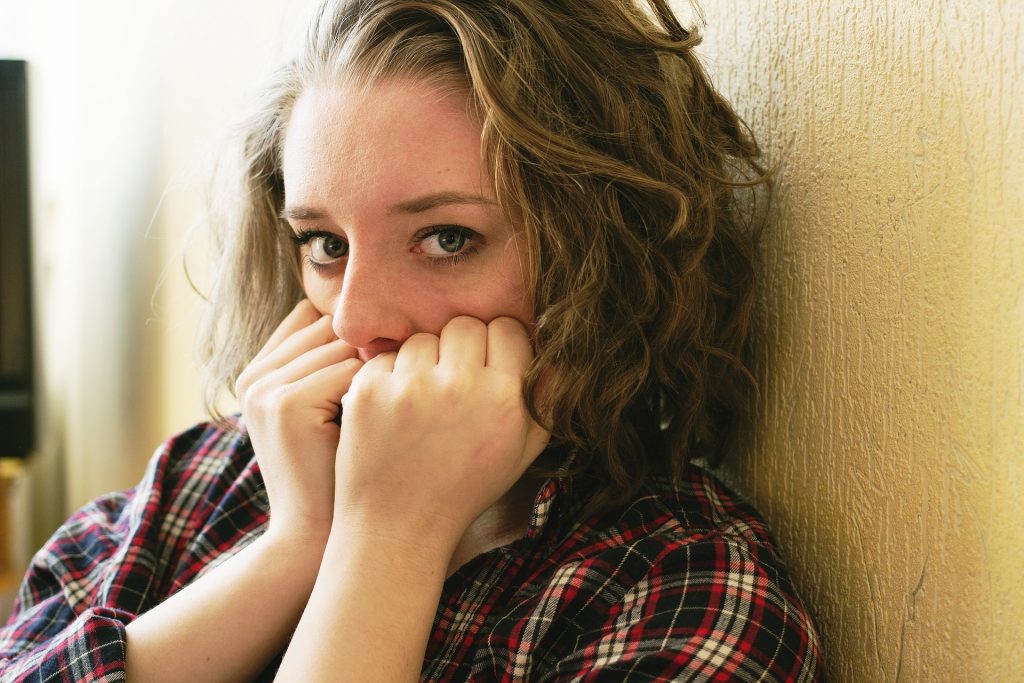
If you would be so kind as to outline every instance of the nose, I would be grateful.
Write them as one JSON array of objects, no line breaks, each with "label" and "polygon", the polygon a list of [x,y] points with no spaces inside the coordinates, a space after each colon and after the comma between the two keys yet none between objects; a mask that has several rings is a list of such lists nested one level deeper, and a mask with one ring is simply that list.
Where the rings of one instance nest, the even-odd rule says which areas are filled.
[{"label": "nose", "polygon": [[359,350],[360,357],[365,361],[381,353],[397,350],[412,333],[412,325],[407,313],[408,302],[399,290],[397,278],[388,272],[386,264],[374,261],[371,256],[358,256],[353,249],[348,257],[341,285],[333,305],[333,329],[338,338]]}]

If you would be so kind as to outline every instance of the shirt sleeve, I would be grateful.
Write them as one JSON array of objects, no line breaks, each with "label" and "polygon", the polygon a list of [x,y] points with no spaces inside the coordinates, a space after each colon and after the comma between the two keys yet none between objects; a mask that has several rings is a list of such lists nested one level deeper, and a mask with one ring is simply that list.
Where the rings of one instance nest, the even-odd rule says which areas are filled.
[{"label": "shirt sleeve", "polygon": [[189,583],[232,551],[259,535],[266,523],[267,503],[258,466],[243,428],[235,421],[226,428],[204,422],[171,438],[156,451],[140,484],[131,490],[100,497],[73,515],[33,558],[6,625],[0,629],[0,680],[4,683],[124,682],[126,629],[132,620]]},{"label": "shirt sleeve", "polygon": [[191,525],[186,515],[167,515],[167,506],[182,475],[176,471],[186,468],[198,438],[211,430],[195,429],[172,438],[156,451],[138,487],[98,498],[71,516],[33,557],[6,625],[0,631],[0,681],[43,683],[124,681],[126,627],[134,618],[153,605],[167,591],[163,568],[173,565],[169,557],[177,537],[186,534]]},{"label": "shirt sleeve", "polygon": [[12,613],[0,634],[0,679],[13,682],[44,681],[124,681],[125,629],[135,615],[129,610],[108,606],[114,577],[124,565],[124,553],[134,525],[132,520],[134,495],[132,491],[99,498],[72,516],[34,557],[22,584]]}]

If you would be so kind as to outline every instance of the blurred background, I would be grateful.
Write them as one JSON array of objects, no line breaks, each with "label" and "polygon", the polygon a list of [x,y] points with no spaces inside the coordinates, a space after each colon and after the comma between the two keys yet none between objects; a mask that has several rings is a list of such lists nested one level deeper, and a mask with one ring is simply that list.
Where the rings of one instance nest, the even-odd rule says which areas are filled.
[{"label": "blurred background", "polygon": [[[763,386],[761,416],[747,452],[722,472],[766,514],[822,631],[831,679],[839,681],[1022,681],[1024,657],[1024,287],[1024,125],[1024,4],[1009,0],[982,0],[969,6],[932,0],[803,3],[798,0],[725,0],[707,3],[703,58],[719,86],[753,127],[778,173],[777,206],[764,241],[758,369]],[[182,275],[185,237],[197,214],[206,172],[224,129],[242,114],[247,97],[293,48],[316,1],[170,2],[0,0],[0,57],[28,61],[39,432],[37,450],[21,465],[0,469],[6,487],[7,599],[30,554],[72,510],[102,492],[133,485],[161,440],[203,417],[192,350],[201,303]],[[201,238],[187,252],[200,287],[208,254]]]},{"label": "blurred background", "polygon": [[[184,277],[187,235],[196,218],[210,164],[227,129],[244,114],[246,100],[294,48],[316,3],[311,0],[284,3],[264,0],[241,3],[191,1],[138,3],[127,0],[0,2],[0,59],[26,60],[28,76],[36,379],[39,412],[37,448],[17,476],[8,477],[7,497],[13,520],[8,533],[13,574],[20,575],[34,551],[69,513],[103,492],[129,487],[138,481],[152,452],[165,438],[204,417],[194,359],[194,335],[202,304]],[[201,237],[187,253],[191,271],[201,285],[207,256]]]}]

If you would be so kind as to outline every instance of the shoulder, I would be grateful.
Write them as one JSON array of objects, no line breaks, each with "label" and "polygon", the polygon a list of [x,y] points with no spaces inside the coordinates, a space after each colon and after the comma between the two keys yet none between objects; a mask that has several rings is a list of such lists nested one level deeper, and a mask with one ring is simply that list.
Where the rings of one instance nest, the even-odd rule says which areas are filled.
[{"label": "shoulder", "polygon": [[158,447],[150,461],[142,481],[127,494],[138,504],[172,504],[173,500],[182,496],[200,496],[211,500],[240,482],[261,487],[254,455],[248,434],[239,416],[229,416],[220,423],[201,422],[171,437]]},{"label": "shoulder", "polygon": [[[142,604],[166,595],[196,563],[191,550],[212,522],[226,515],[219,510],[250,510],[248,517],[259,522],[262,482],[253,474],[254,460],[244,428],[234,418],[221,426],[203,422],[170,438],[156,450],[141,481],[130,489],[101,495],[75,512],[34,556],[19,597],[20,610],[53,598],[61,598],[77,613],[91,606],[108,606],[138,611]],[[244,528],[234,518],[231,529]]]},{"label": "shoulder", "polygon": [[576,632],[570,648],[554,658],[564,668],[572,660],[588,669],[650,674],[662,680],[693,676],[765,676],[765,680],[813,680],[821,673],[818,634],[796,591],[770,531],[756,510],[707,471],[691,466],[682,481],[652,480],[627,507],[581,519],[555,550],[539,598],[548,619],[554,614]]},{"label": "shoulder", "polygon": [[[735,617],[738,608],[759,613],[768,606],[786,605],[804,619],[806,615],[777,544],[764,519],[755,508],[706,470],[690,465],[680,482],[652,478],[628,507],[587,517],[576,525],[570,545],[577,570],[592,576],[601,575],[605,586],[617,586],[621,596],[648,602],[664,603],[665,609],[723,609]],[[617,596],[607,595],[601,601],[616,600]]]},{"label": "shoulder", "polygon": [[155,450],[140,481],[132,488],[101,495],[79,509],[57,532],[53,540],[73,538],[84,531],[110,533],[129,530],[124,526],[135,526],[153,518],[161,508],[165,508],[177,497],[186,492],[196,493],[231,481],[248,467],[253,458],[247,435],[239,419],[232,417],[221,425],[202,422],[169,438]]},{"label": "shoulder", "polygon": [[58,533],[66,538],[84,531],[91,535],[102,534],[110,546],[121,545],[121,552],[130,545],[133,552],[154,555],[153,562],[166,567],[208,528],[229,510],[241,510],[249,518],[257,520],[263,511],[264,487],[244,424],[236,417],[229,417],[220,424],[201,422],[169,438],[156,449],[140,482],[130,489],[101,496],[78,511]]},{"label": "shoulder", "polygon": [[635,538],[647,538],[670,549],[679,549],[699,543],[723,543],[747,549],[752,556],[771,562],[781,561],[778,546],[765,520],[752,505],[707,470],[695,465],[689,465],[680,481],[674,482],[664,478],[653,478],[646,483],[632,503],[619,512],[589,520],[595,533],[600,537],[602,526],[622,531],[629,530]]},{"label": "shoulder", "polygon": [[[609,554],[627,553],[633,556],[642,549],[640,566],[653,564],[675,556],[692,556],[695,547],[717,546],[749,555],[754,561],[781,565],[780,553],[766,522],[756,509],[707,470],[690,465],[677,483],[664,478],[650,479],[629,504],[620,508],[587,516],[575,515],[571,531],[562,546],[569,546],[576,558],[596,559]],[[565,514],[572,515],[573,506],[567,506]]]},{"label": "shoulder", "polygon": [[209,422],[201,422],[169,438],[157,449],[151,466],[156,465],[165,472],[186,473],[198,468],[207,468],[216,463],[216,469],[224,465],[237,464],[244,465],[252,456],[252,450],[248,435],[240,416],[227,416],[220,424]]},{"label": "shoulder", "polygon": [[178,543],[189,541],[205,541],[212,531],[217,538],[215,545],[222,549],[241,532],[247,533],[264,522],[268,507],[264,484],[248,433],[240,417],[232,415],[220,423],[202,422],[170,438],[155,452],[145,476],[132,497],[135,507],[145,506],[138,516],[153,521],[160,529],[162,535],[169,535]]}]

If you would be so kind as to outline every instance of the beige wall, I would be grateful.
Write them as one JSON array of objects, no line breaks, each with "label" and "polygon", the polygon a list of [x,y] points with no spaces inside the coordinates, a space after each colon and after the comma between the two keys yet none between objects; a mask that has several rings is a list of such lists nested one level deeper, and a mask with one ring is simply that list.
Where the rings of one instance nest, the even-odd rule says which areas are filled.
[{"label": "beige wall", "polygon": [[759,135],[771,160],[780,166],[777,215],[766,236],[761,365],[763,412],[750,456],[732,466],[730,475],[769,517],[823,630],[831,675],[838,681],[1024,681],[1024,460],[1024,200],[1024,127],[1019,116],[1024,108],[1024,2],[990,0],[974,3],[862,0],[835,2],[749,0],[708,3],[704,53],[710,70]]}]

